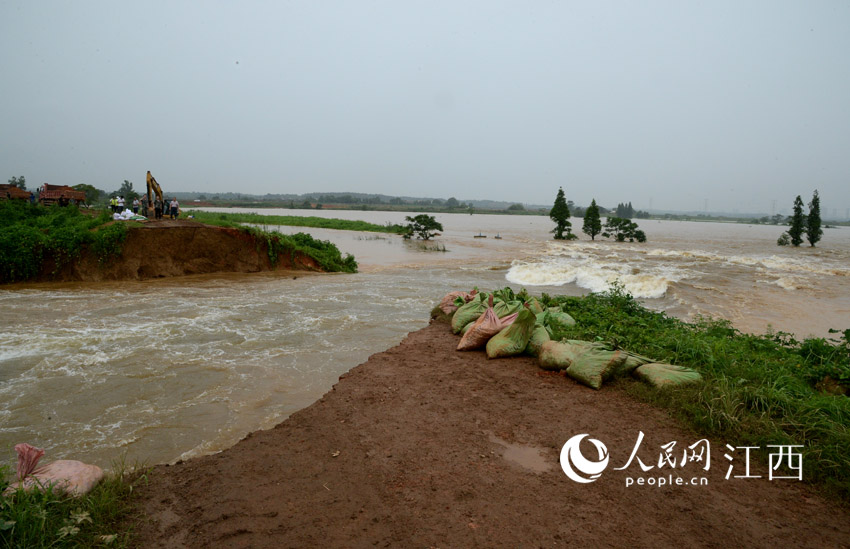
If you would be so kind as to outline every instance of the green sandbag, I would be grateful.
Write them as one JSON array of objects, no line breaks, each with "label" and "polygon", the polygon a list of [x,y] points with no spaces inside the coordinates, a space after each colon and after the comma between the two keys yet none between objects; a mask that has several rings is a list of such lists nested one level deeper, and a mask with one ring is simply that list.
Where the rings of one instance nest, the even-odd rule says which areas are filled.
[{"label": "green sandbag", "polygon": [[535,315],[535,325],[538,326],[544,326],[545,322],[545,318],[547,313],[544,310],[543,312],[537,313]]},{"label": "green sandbag", "polygon": [[460,333],[463,327],[476,320],[485,312],[488,307],[487,299],[490,295],[482,293],[475,296],[473,300],[460,307],[454,314],[452,318],[452,332],[456,334]]},{"label": "green sandbag", "polygon": [[512,301],[496,301],[496,302],[493,308],[496,315],[500,319],[511,314],[518,312],[523,308],[523,302],[516,300]]},{"label": "green sandbag", "polygon": [[546,313],[544,324],[548,329],[550,336],[553,340],[559,340],[569,333],[569,329],[576,324],[575,320],[567,313],[560,311],[553,311],[551,310]]},{"label": "green sandbag", "polygon": [[486,346],[486,351],[488,358],[496,358],[513,356],[521,354],[525,349],[534,329],[535,321],[535,315],[523,308],[519,313],[515,321],[508,327],[504,329],[490,339]]},{"label": "green sandbag", "polygon": [[590,350],[598,348],[604,350],[610,349],[604,343],[594,342],[588,342],[577,340],[568,340],[563,342],[551,341],[544,343],[541,347],[538,356],[539,365],[543,370],[558,371],[565,370],[571,367],[582,355]]},{"label": "green sandbag", "polygon": [[621,377],[633,373],[635,369],[645,364],[652,363],[652,359],[626,351],[626,358],[622,365],[617,368],[611,375],[611,377]]},{"label": "green sandbag", "polygon": [[677,386],[702,381],[702,376],[695,370],[682,366],[658,363],[650,363],[637,367],[632,374],[640,379],[647,382],[656,387]]},{"label": "green sandbag", "polygon": [[536,298],[531,298],[526,302],[526,306],[532,313],[536,315],[540,313],[544,312],[544,308]]},{"label": "green sandbag", "polygon": [[592,348],[581,354],[571,365],[566,372],[568,376],[594,389],[600,389],[604,381],[608,380],[626,362],[627,354],[623,351],[614,351],[601,348]]},{"label": "green sandbag", "polygon": [[546,329],[541,325],[536,323],[524,353],[538,358],[540,350],[543,344],[550,341],[550,337]]},{"label": "green sandbag", "polygon": [[536,325],[544,327],[550,339],[553,339],[554,334],[549,324],[548,318],[550,313],[548,309],[536,315]]}]

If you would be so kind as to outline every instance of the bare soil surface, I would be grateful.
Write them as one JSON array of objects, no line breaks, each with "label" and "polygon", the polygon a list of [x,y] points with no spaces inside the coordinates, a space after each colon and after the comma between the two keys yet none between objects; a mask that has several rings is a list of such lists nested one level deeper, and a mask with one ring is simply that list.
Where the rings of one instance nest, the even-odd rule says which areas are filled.
[{"label": "bare soil surface", "polygon": [[40,281],[76,281],[137,280],[211,273],[248,273],[278,270],[322,270],[314,259],[303,254],[297,254],[293,257],[281,257],[279,263],[273,267],[269,261],[266,243],[237,229],[212,226],[186,219],[168,220],[145,221],[143,226],[130,228],[122,248],[122,254],[102,264],[94,253],[86,250],[79,259],[68,264],[57,270],[53,264],[45,265]]},{"label": "bare soil surface", "polygon": [[[254,433],[230,449],[217,454],[154,469],[139,498],[138,547],[532,547],[841,547],[850,545],[850,510],[819,498],[798,480],[768,480],[765,468],[754,463],[750,473],[764,478],[726,480],[725,441],[711,441],[710,470],[704,473],[701,462],[674,469],[657,466],[662,444],[677,440],[676,454],[702,437],[682,428],[662,411],[636,401],[617,388],[589,389],[561,375],[542,372],[531,358],[488,360],[483,352],[456,353],[457,339],[446,324],[433,323],[345,374],[329,394],[270,430]],[[597,481],[582,485],[569,479],[559,466],[559,450],[570,437],[585,433],[604,442],[610,453],[610,463]],[[626,477],[669,477],[707,477],[707,486],[626,486]],[[613,470],[626,464],[640,430],[646,434],[637,456],[653,469],[644,473],[635,461],[625,470]],[[593,445],[580,447],[587,459],[595,458]],[[745,473],[741,464],[732,475]]]}]

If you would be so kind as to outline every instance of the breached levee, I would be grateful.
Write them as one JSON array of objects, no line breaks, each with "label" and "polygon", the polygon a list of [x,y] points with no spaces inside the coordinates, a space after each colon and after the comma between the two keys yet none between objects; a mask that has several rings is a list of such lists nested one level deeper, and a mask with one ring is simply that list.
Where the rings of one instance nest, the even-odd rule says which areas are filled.
[{"label": "breached levee", "polygon": [[63,264],[57,269],[53,261],[46,261],[38,281],[81,281],[136,280],[222,272],[247,273],[280,270],[300,270],[323,271],[318,262],[307,254],[293,250],[293,254],[279,256],[277,263],[273,265],[268,252],[268,242],[264,239],[236,228],[210,226],[187,220],[154,223],[128,229],[126,238],[121,245],[121,254],[102,261],[89,249],[84,248],[77,259]]}]

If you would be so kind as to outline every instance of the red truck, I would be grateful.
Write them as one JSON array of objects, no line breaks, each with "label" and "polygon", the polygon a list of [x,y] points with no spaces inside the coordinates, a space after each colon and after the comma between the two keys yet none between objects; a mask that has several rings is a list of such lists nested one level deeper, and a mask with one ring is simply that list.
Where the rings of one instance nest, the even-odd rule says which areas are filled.
[{"label": "red truck", "polygon": [[30,192],[20,188],[15,185],[7,184],[0,184],[0,200],[5,199],[16,199],[29,200],[30,196]]},{"label": "red truck", "polygon": [[85,203],[85,193],[81,191],[76,190],[69,186],[59,185],[52,185],[45,182],[39,190],[39,202],[44,205],[50,205],[57,203],[64,206],[72,203],[80,205]]}]

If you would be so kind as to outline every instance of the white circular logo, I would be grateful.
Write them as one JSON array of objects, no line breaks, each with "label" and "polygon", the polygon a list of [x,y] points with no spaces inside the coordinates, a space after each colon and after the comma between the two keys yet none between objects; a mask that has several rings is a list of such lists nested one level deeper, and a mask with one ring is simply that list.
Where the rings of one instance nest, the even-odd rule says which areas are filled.
[{"label": "white circular logo", "polygon": [[581,483],[590,483],[599,478],[608,464],[609,456],[606,446],[600,441],[596,439],[588,439],[598,450],[598,461],[590,461],[583,456],[580,450],[580,443],[589,434],[582,434],[571,437],[563,446],[560,455],[560,463],[566,475],[574,481]]}]

